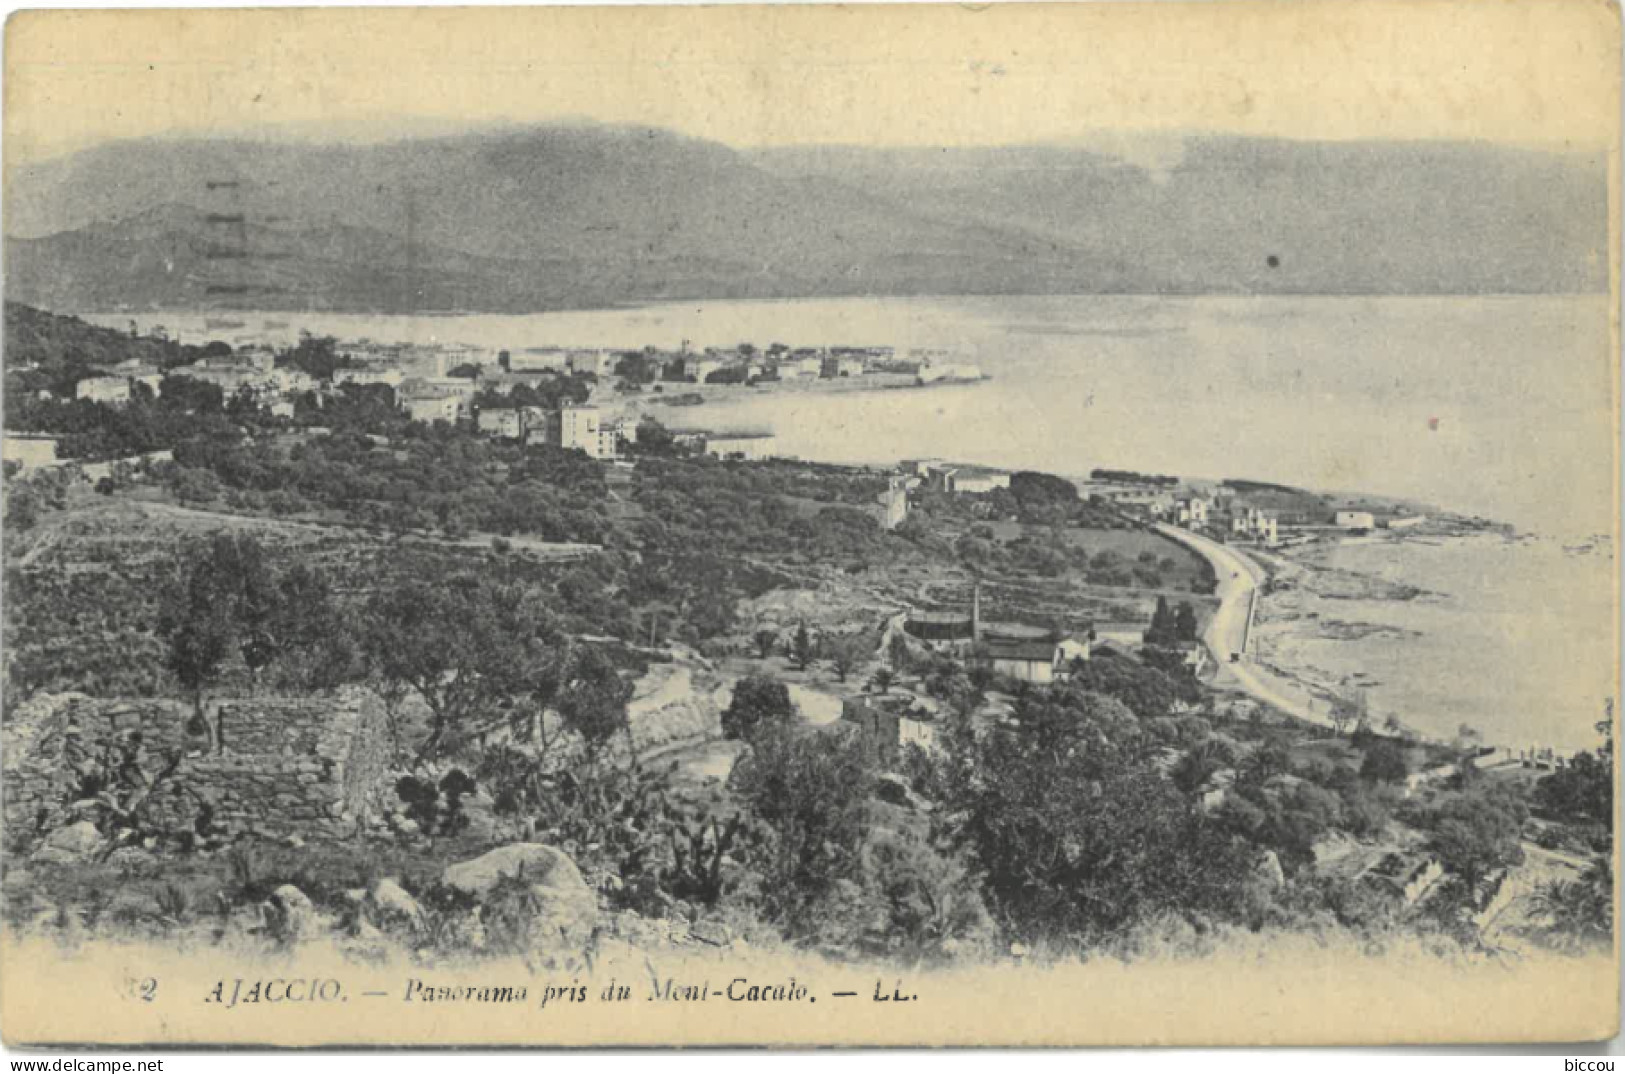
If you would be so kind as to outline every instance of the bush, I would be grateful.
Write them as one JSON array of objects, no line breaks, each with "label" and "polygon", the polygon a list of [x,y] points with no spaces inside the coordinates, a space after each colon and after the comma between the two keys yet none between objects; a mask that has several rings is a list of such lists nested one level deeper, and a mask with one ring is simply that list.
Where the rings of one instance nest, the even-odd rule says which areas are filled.
[{"label": "bush", "polygon": [[749,740],[764,726],[778,726],[788,724],[794,717],[796,709],[784,684],[766,676],[748,676],[736,682],[730,703],[721,715],[721,725],[726,738]]},{"label": "bush", "polygon": [[851,881],[858,873],[869,799],[874,779],[860,741],[840,732],[804,732],[786,723],[769,723],[754,734],[749,751],[734,765],[729,787],[771,834],[755,864],[762,876],[762,891],[767,915],[794,933],[806,933],[815,919],[814,908],[833,893],[838,881]]},{"label": "bush", "polygon": [[1396,742],[1390,739],[1375,738],[1366,747],[1359,774],[1363,780],[1375,783],[1395,783],[1404,781],[1410,773],[1403,748]]}]

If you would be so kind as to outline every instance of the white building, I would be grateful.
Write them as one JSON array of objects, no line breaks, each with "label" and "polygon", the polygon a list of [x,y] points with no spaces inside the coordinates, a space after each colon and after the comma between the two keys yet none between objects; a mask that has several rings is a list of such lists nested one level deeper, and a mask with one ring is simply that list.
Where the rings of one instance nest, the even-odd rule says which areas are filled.
[{"label": "white building", "polygon": [[406,379],[402,370],[394,367],[360,367],[336,370],[333,379],[335,384],[341,385],[345,384],[368,385],[382,384],[393,388],[401,385]]},{"label": "white building", "polygon": [[559,411],[559,446],[565,449],[579,449],[592,458],[602,458],[601,413],[596,406],[566,405]]},{"label": "white building", "polygon": [[772,458],[776,447],[776,439],[772,434],[756,433],[752,434],[719,434],[707,435],[705,439],[705,453],[715,458],[754,461]]},{"label": "white building", "polygon": [[437,421],[452,423],[456,422],[459,412],[459,401],[454,395],[416,395],[404,398],[401,402],[402,407],[412,420],[430,423]]},{"label": "white building", "polygon": [[1334,516],[1334,522],[1337,527],[1350,530],[1371,530],[1376,528],[1376,521],[1373,513],[1367,511],[1337,510]]},{"label": "white building", "polygon": [[1255,507],[1247,507],[1236,511],[1232,516],[1231,523],[1232,533],[1238,536],[1255,538],[1265,545],[1272,547],[1279,543],[1278,518],[1272,513],[1263,511]]},{"label": "white building", "polygon": [[509,372],[530,372],[557,371],[566,367],[569,361],[569,354],[561,348],[536,348],[523,351],[510,353],[508,368]]},{"label": "white building", "polygon": [[865,364],[862,357],[846,356],[831,356],[823,359],[821,371],[823,377],[833,379],[862,376],[865,371]]},{"label": "white building", "polygon": [[709,376],[722,368],[722,363],[717,358],[700,356],[688,356],[683,359],[683,373],[685,378],[694,382],[703,384]]},{"label": "white building", "polygon": [[889,479],[887,490],[877,496],[879,509],[877,516],[883,530],[890,531],[895,529],[908,517],[909,503],[905,479],[899,476]]},{"label": "white building", "polygon": [[1188,498],[1177,500],[1175,506],[1175,517],[1180,524],[1190,526],[1199,526],[1208,524],[1211,504],[1209,500],[1199,496],[1193,496]]},{"label": "white building", "polygon": [[985,494],[1000,489],[1009,489],[1011,476],[1008,472],[970,465],[943,464],[933,461],[924,464],[926,481],[933,490],[953,494]]},{"label": "white building", "polygon": [[36,468],[52,466],[58,461],[57,448],[58,440],[52,437],[23,434],[6,434],[0,444],[0,460],[17,463],[22,473]]},{"label": "white building", "polygon": [[781,361],[776,368],[780,380],[788,380],[821,377],[823,361],[820,355],[802,356],[798,354]]},{"label": "white building", "polygon": [[78,381],[75,390],[76,398],[114,405],[121,405],[129,401],[131,392],[129,379],[122,376],[95,376]]},{"label": "white building", "polygon": [[599,350],[575,350],[568,353],[566,360],[567,367],[573,373],[589,373],[599,378],[605,377],[612,371],[614,363],[613,354]]},{"label": "white building", "polygon": [[493,408],[481,409],[477,418],[477,427],[480,432],[508,439],[520,439],[523,433],[522,417],[519,408]]}]

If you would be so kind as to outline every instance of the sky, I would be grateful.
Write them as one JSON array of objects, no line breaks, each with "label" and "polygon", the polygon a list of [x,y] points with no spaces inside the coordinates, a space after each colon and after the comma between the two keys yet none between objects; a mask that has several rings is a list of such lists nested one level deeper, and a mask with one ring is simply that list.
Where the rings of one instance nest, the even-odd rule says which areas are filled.
[{"label": "sky", "polygon": [[1045,142],[1121,143],[1127,134],[1205,131],[1296,138],[1449,138],[1592,149],[1616,142],[1619,50],[1617,11],[1602,0],[1297,0],[1291,3],[1107,3],[961,6],[326,9],[63,11],[18,13],[7,25],[4,127],[7,169],[116,139],[162,134],[288,132],[310,137],[379,138],[439,132],[475,124],[580,119],[659,126],[741,147],[804,144],[963,146]]}]

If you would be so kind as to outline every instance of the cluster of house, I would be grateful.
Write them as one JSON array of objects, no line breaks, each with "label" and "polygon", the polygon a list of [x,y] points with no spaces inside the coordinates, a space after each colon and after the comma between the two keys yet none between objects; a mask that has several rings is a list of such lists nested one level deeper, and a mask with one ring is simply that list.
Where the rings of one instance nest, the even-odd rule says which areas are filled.
[{"label": "cluster of house", "polygon": [[[1133,657],[1144,644],[1145,626],[1127,623],[1100,623],[1084,631],[1065,633],[1021,623],[983,621],[979,586],[973,589],[971,607],[965,611],[914,611],[904,620],[904,632],[933,650],[957,654],[973,665],[985,666],[995,674],[1025,683],[1047,684],[1068,678],[1075,664],[1107,651]],[[1207,664],[1206,648],[1195,640],[1175,645],[1192,674],[1201,674]]]},{"label": "cluster of house", "polygon": [[[686,343],[676,352],[647,346],[639,354],[658,364],[664,379],[698,384],[713,383],[753,384],[757,383],[852,378],[881,372],[913,375],[917,384],[982,380],[981,368],[944,352],[915,350],[900,358],[892,346],[791,347],[778,342],[761,351],[749,344],[691,350]],[[601,377],[614,371],[618,358],[610,352],[544,348],[511,357],[509,369],[569,367],[572,371],[590,370]]]},{"label": "cluster of house", "polygon": [[[453,420],[468,413],[469,406],[480,385],[475,378],[448,375],[457,366],[477,359],[479,354],[465,347],[419,347],[361,342],[343,348],[354,364],[334,372],[331,385],[385,385],[392,389],[401,408],[418,421]],[[277,365],[275,352],[267,345],[252,342],[227,353],[213,354],[191,364],[170,369],[167,375],[214,385],[229,397],[246,392],[255,402],[284,417],[294,414],[294,396],[328,387],[310,375],[294,367]],[[131,361],[112,366],[76,383],[75,397],[113,405],[127,404],[138,383],[158,394],[165,372]]]},{"label": "cluster of house", "polygon": [[988,467],[950,462],[938,458],[903,460],[899,467],[904,477],[904,487],[910,491],[921,489],[950,494],[984,494],[1010,487],[1011,476],[1009,472]]},{"label": "cluster of house", "polygon": [[1100,481],[1085,487],[1090,498],[1108,503],[1129,514],[1223,536],[1232,541],[1254,542],[1269,548],[1281,544],[1289,527],[1296,531],[1328,526],[1354,534],[1384,528],[1404,528],[1426,520],[1421,517],[1391,517],[1393,513],[1344,507],[1327,513],[1301,509],[1286,510],[1249,503],[1244,495],[1222,486],[1210,495],[1195,490],[1177,490],[1161,482]]},{"label": "cluster of house", "polygon": [[619,458],[623,446],[637,441],[637,425],[623,417],[605,414],[597,405],[565,403],[557,409],[537,406],[482,407],[477,414],[476,427],[480,432],[499,438],[535,445],[539,444],[581,451],[595,459]]},{"label": "cluster of house", "polygon": [[[315,380],[301,371],[276,365],[274,351],[262,345],[250,345],[228,353],[208,356],[192,364],[169,369],[167,376],[187,378],[218,386],[227,397],[246,391],[259,403],[290,417],[293,411],[292,396],[318,388]],[[75,398],[117,406],[128,403],[137,386],[143,386],[155,395],[159,394],[166,375],[163,371],[131,359],[100,370],[97,374],[80,380],[75,386]]]},{"label": "cluster of house", "polygon": [[[676,352],[647,347],[640,354],[658,363],[666,379],[699,384],[710,382],[749,384],[765,381],[786,381],[847,378],[888,370],[895,363],[894,348],[883,346],[792,347],[776,343],[762,352],[747,343],[732,347],[707,347],[699,351],[690,350],[686,344]],[[610,362],[599,372],[600,376],[613,370],[615,362]]]}]

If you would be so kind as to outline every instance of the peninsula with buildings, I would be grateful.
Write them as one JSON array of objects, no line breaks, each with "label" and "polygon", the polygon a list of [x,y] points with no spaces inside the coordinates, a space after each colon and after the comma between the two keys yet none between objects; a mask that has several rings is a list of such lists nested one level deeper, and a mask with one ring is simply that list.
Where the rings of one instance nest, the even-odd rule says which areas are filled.
[{"label": "peninsula with buildings", "polygon": [[1133,952],[1177,926],[1217,937],[1306,932],[1355,952],[1441,942],[1462,958],[1607,942],[1612,745],[1568,755],[1420,733],[1372,715],[1357,692],[1311,695],[1256,658],[1251,630],[1292,549],[1439,524],[1414,504],[1239,479],[1205,481],[1108,469],[1073,477],[932,457],[863,468],[783,457],[771,430],[681,429],[660,399],[818,385],[973,382],[981,370],[943,355],[898,357],[884,347],[705,351],[422,348],[305,337],[284,348],[119,331],[9,303],[5,314],[4,888],[6,925],[71,943],[136,933],[269,953],[319,941],[356,958],[572,957],[612,938],[645,953],[798,950],[845,963],[914,965]]}]

